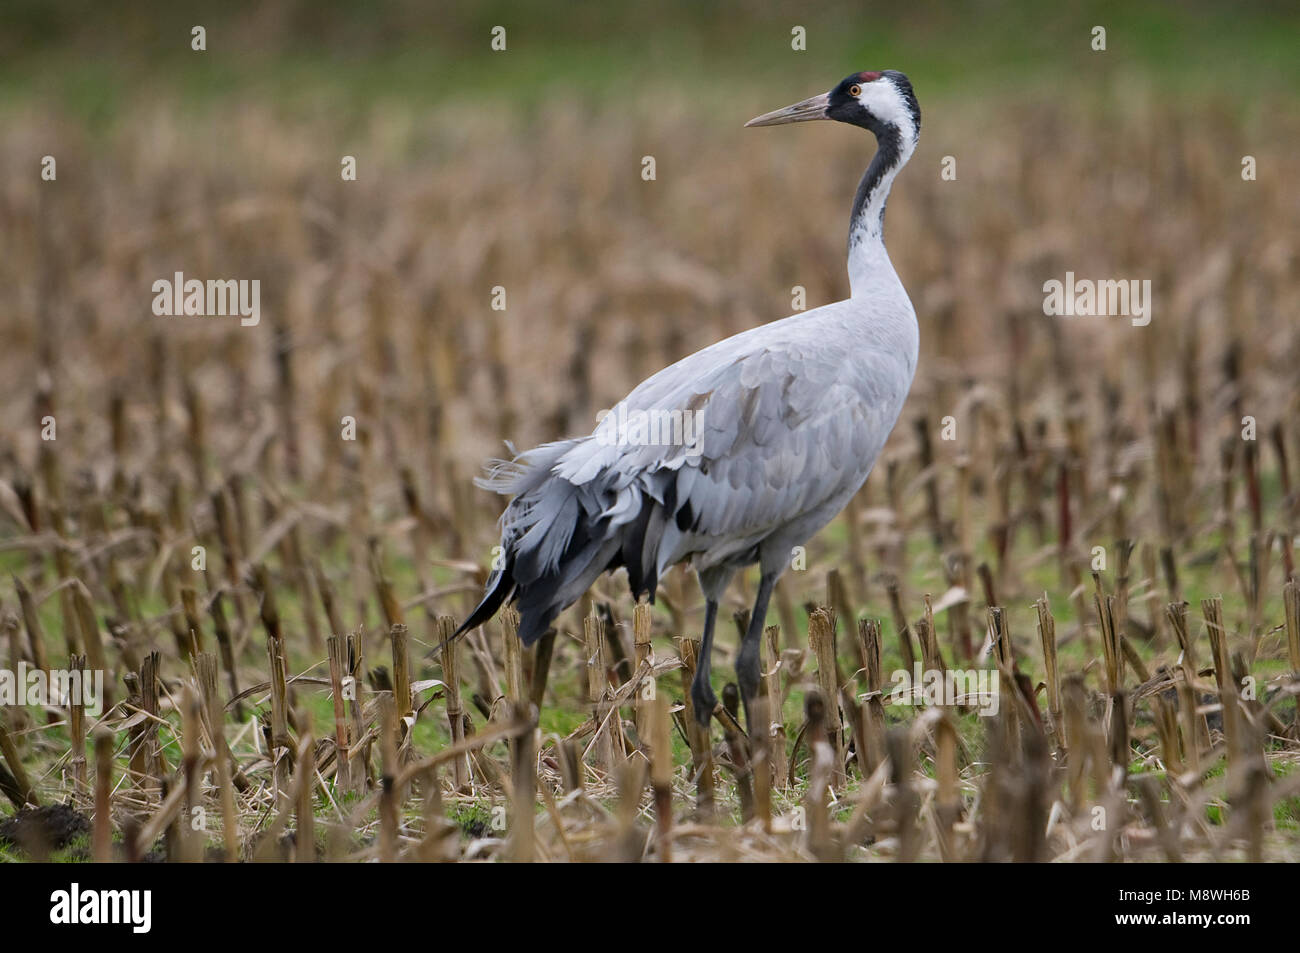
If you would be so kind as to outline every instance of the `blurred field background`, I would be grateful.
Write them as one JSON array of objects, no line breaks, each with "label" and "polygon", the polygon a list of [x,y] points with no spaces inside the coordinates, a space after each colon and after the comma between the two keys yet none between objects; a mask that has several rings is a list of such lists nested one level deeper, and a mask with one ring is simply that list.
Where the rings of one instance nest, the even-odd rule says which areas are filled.
[{"label": "blurred field background", "polygon": [[[1104,3],[1057,11],[1018,1],[967,5],[668,3],[646,10],[551,4],[231,4],[197,10],[8,3],[0,32],[0,569],[0,666],[66,668],[71,654],[106,667],[114,707],[99,720],[62,705],[0,708],[0,856],[414,859],[1291,859],[1300,831],[1293,672],[1300,668],[1293,548],[1300,521],[1300,301],[1296,9],[1288,4]],[[691,577],[676,570],[638,621],[618,576],[562,618],[548,658],[516,651],[496,620],[449,657],[426,658],[445,616],[464,617],[486,575],[500,502],[469,483],[489,455],[584,431],[645,375],[721,337],[788,314],[795,285],[812,308],[847,295],[843,247],[853,189],[875,146],[868,134],[830,123],[744,131],[745,119],[827,89],[853,69],[906,71],[923,107],[922,142],[891,198],[885,240],[921,321],[921,367],[903,418],[863,492],[783,580],[766,657],[778,731],[749,743],[722,720],[703,741],[679,708],[703,609]],[[928,667],[1003,668],[1002,714],[882,705],[877,691],[912,654]],[[192,278],[260,278],[262,320],[154,317],[151,284],[178,271]],[[1043,281],[1078,276],[1152,280],[1153,321],[1043,316]],[[336,710],[330,683],[356,674],[357,703]],[[715,684],[730,677],[731,626],[722,626]],[[661,687],[654,702],[633,697],[651,673]],[[807,27],[808,51],[790,50],[792,26]],[[192,25],[207,27],[207,51],[190,50]],[[202,832],[181,821],[196,805],[208,813]],[[1093,25],[1107,28],[1107,51],[1089,49]],[[42,156],[57,158],[57,181],[40,180]],[[357,182],[340,179],[344,155],[357,157]],[[489,49],[496,24],[507,27],[507,51]],[[749,604],[744,579],[723,618]]]}]

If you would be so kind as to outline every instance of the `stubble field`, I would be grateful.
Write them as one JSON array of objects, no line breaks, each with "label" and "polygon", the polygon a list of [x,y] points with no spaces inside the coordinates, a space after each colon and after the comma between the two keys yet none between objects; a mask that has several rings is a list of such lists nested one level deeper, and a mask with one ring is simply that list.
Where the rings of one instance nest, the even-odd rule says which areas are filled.
[{"label": "stubble field", "polygon": [[[526,108],[376,109],[360,124],[215,103],[201,117],[163,105],[137,109],[104,131],[19,111],[0,133],[4,349],[0,356],[0,658],[10,672],[102,670],[107,704],[95,713],[63,699],[0,706],[0,857],[230,859],[1292,859],[1300,834],[1294,670],[1300,670],[1300,605],[1292,575],[1300,516],[1300,280],[1295,116],[1130,96],[1121,105],[1021,95],[1014,103],[927,97],[915,75],[925,116],[920,149],[893,189],[885,239],[921,321],[921,365],[904,415],[863,491],[783,577],[763,658],[773,731],[750,738],[721,713],[704,739],[682,706],[704,607],[687,569],[667,576],[654,609],[635,610],[619,573],[560,618],[555,637],[524,653],[497,619],[447,653],[430,651],[476,601],[495,543],[500,501],[470,483],[487,457],[594,428],[597,416],[652,371],[721,337],[788,314],[800,287],[810,308],[845,296],[844,235],[851,194],[875,144],[843,126],[741,130],[748,117],[814,91],[793,89],[781,102],[636,98],[634,106],[561,102]],[[260,280],[260,319],[154,315],[152,283],[174,275]],[[1151,280],[1151,319],[1045,316],[1043,283],[1077,278]],[[894,704],[894,671],[922,669],[996,675],[996,716],[986,696],[931,707]],[[722,615],[714,685],[731,680],[732,613],[747,608],[756,579],[738,580]],[[32,173],[43,154],[58,157],[55,182]],[[357,156],[357,180],[340,177],[344,155]]]}]

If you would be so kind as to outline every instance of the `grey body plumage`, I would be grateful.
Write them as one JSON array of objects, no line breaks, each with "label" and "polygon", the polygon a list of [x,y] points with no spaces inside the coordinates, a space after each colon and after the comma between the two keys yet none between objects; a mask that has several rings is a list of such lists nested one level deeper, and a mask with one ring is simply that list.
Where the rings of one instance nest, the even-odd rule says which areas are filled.
[{"label": "grey body plumage", "polygon": [[885,252],[881,231],[885,200],[894,176],[911,155],[919,130],[919,112],[909,83],[900,73],[854,73],[829,93],[751,121],[758,126],[826,117],[866,127],[876,135],[879,147],[855,198],[849,241],[850,298],[726,338],[658,372],[634,389],[614,412],[635,420],[637,413],[696,424],[678,443],[631,441],[606,425],[589,436],[547,444],[492,465],[480,485],[513,498],[501,518],[502,563],[490,574],[484,599],[458,631],[485,623],[507,599],[515,600],[521,615],[520,638],[529,645],[605,571],[624,567],[633,593],[653,598],[659,577],[671,566],[688,559],[697,571],[707,605],[702,655],[692,693],[698,716],[706,723],[716,703],[709,685],[709,664],[718,600],[736,569],[757,563],[761,573],[758,598],[736,665],[746,708],[758,687],[758,644],[772,587],[792,559],[792,551],[832,519],[861,487],[899,415],[915,372],[919,340],[914,310]]}]

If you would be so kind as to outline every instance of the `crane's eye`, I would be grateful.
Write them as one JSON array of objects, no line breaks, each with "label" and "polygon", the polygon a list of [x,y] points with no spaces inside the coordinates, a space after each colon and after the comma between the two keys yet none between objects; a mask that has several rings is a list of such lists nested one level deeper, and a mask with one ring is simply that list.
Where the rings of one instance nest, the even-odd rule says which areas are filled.
[{"label": "crane's eye", "polygon": [[860,96],[863,88],[859,85],[855,84],[849,88],[848,92],[851,97],[856,98]]}]

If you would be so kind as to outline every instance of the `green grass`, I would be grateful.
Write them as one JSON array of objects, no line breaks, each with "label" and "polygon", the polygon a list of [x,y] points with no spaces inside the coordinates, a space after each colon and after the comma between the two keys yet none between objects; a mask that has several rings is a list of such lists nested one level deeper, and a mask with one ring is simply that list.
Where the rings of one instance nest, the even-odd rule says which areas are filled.
[{"label": "green grass", "polygon": [[[1293,54],[1300,9],[1282,4],[1122,3],[1117,0],[1059,7],[1017,0],[975,6],[933,3],[829,4],[814,10],[773,11],[758,3],[693,4],[680,0],[654,8],[515,1],[488,5],[452,3],[431,9],[392,4],[358,10],[339,5],[293,7],[284,21],[268,28],[250,4],[188,12],[168,6],[127,11],[93,7],[62,13],[31,2],[12,4],[0,20],[0,104],[55,103],[97,126],[134,104],[176,99],[192,110],[230,98],[277,102],[291,112],[328,111],[332,116],[362,115],[387,100],[419,109],[449,100],[507,102],[526,110],[559,96],[613,102],[636,99],[642,89],[677,90],[711,103],[753,102],[752,90],[818,90],[853,69],[895,67],[910,73],[931,102],[941,95],[979,95],[1017,87],[1055,96],[1062,91],[1113,103],[1131,94],[1134,80],[1179,97],[1222,96],[1243,110],[1270,94],[1291,97],[1300,86],[1300,59]],[[190,50],[190,27],[199,22],[209,30],[206,52]],[[792,51],[790,30],[796,23],[808,29],[807,51]],[[507,51],[490,50],[490,30],[498,24],[507,28]],[[1090,50],[1091,28],[1099,24],[1108,30],[1105,53]]]}]

